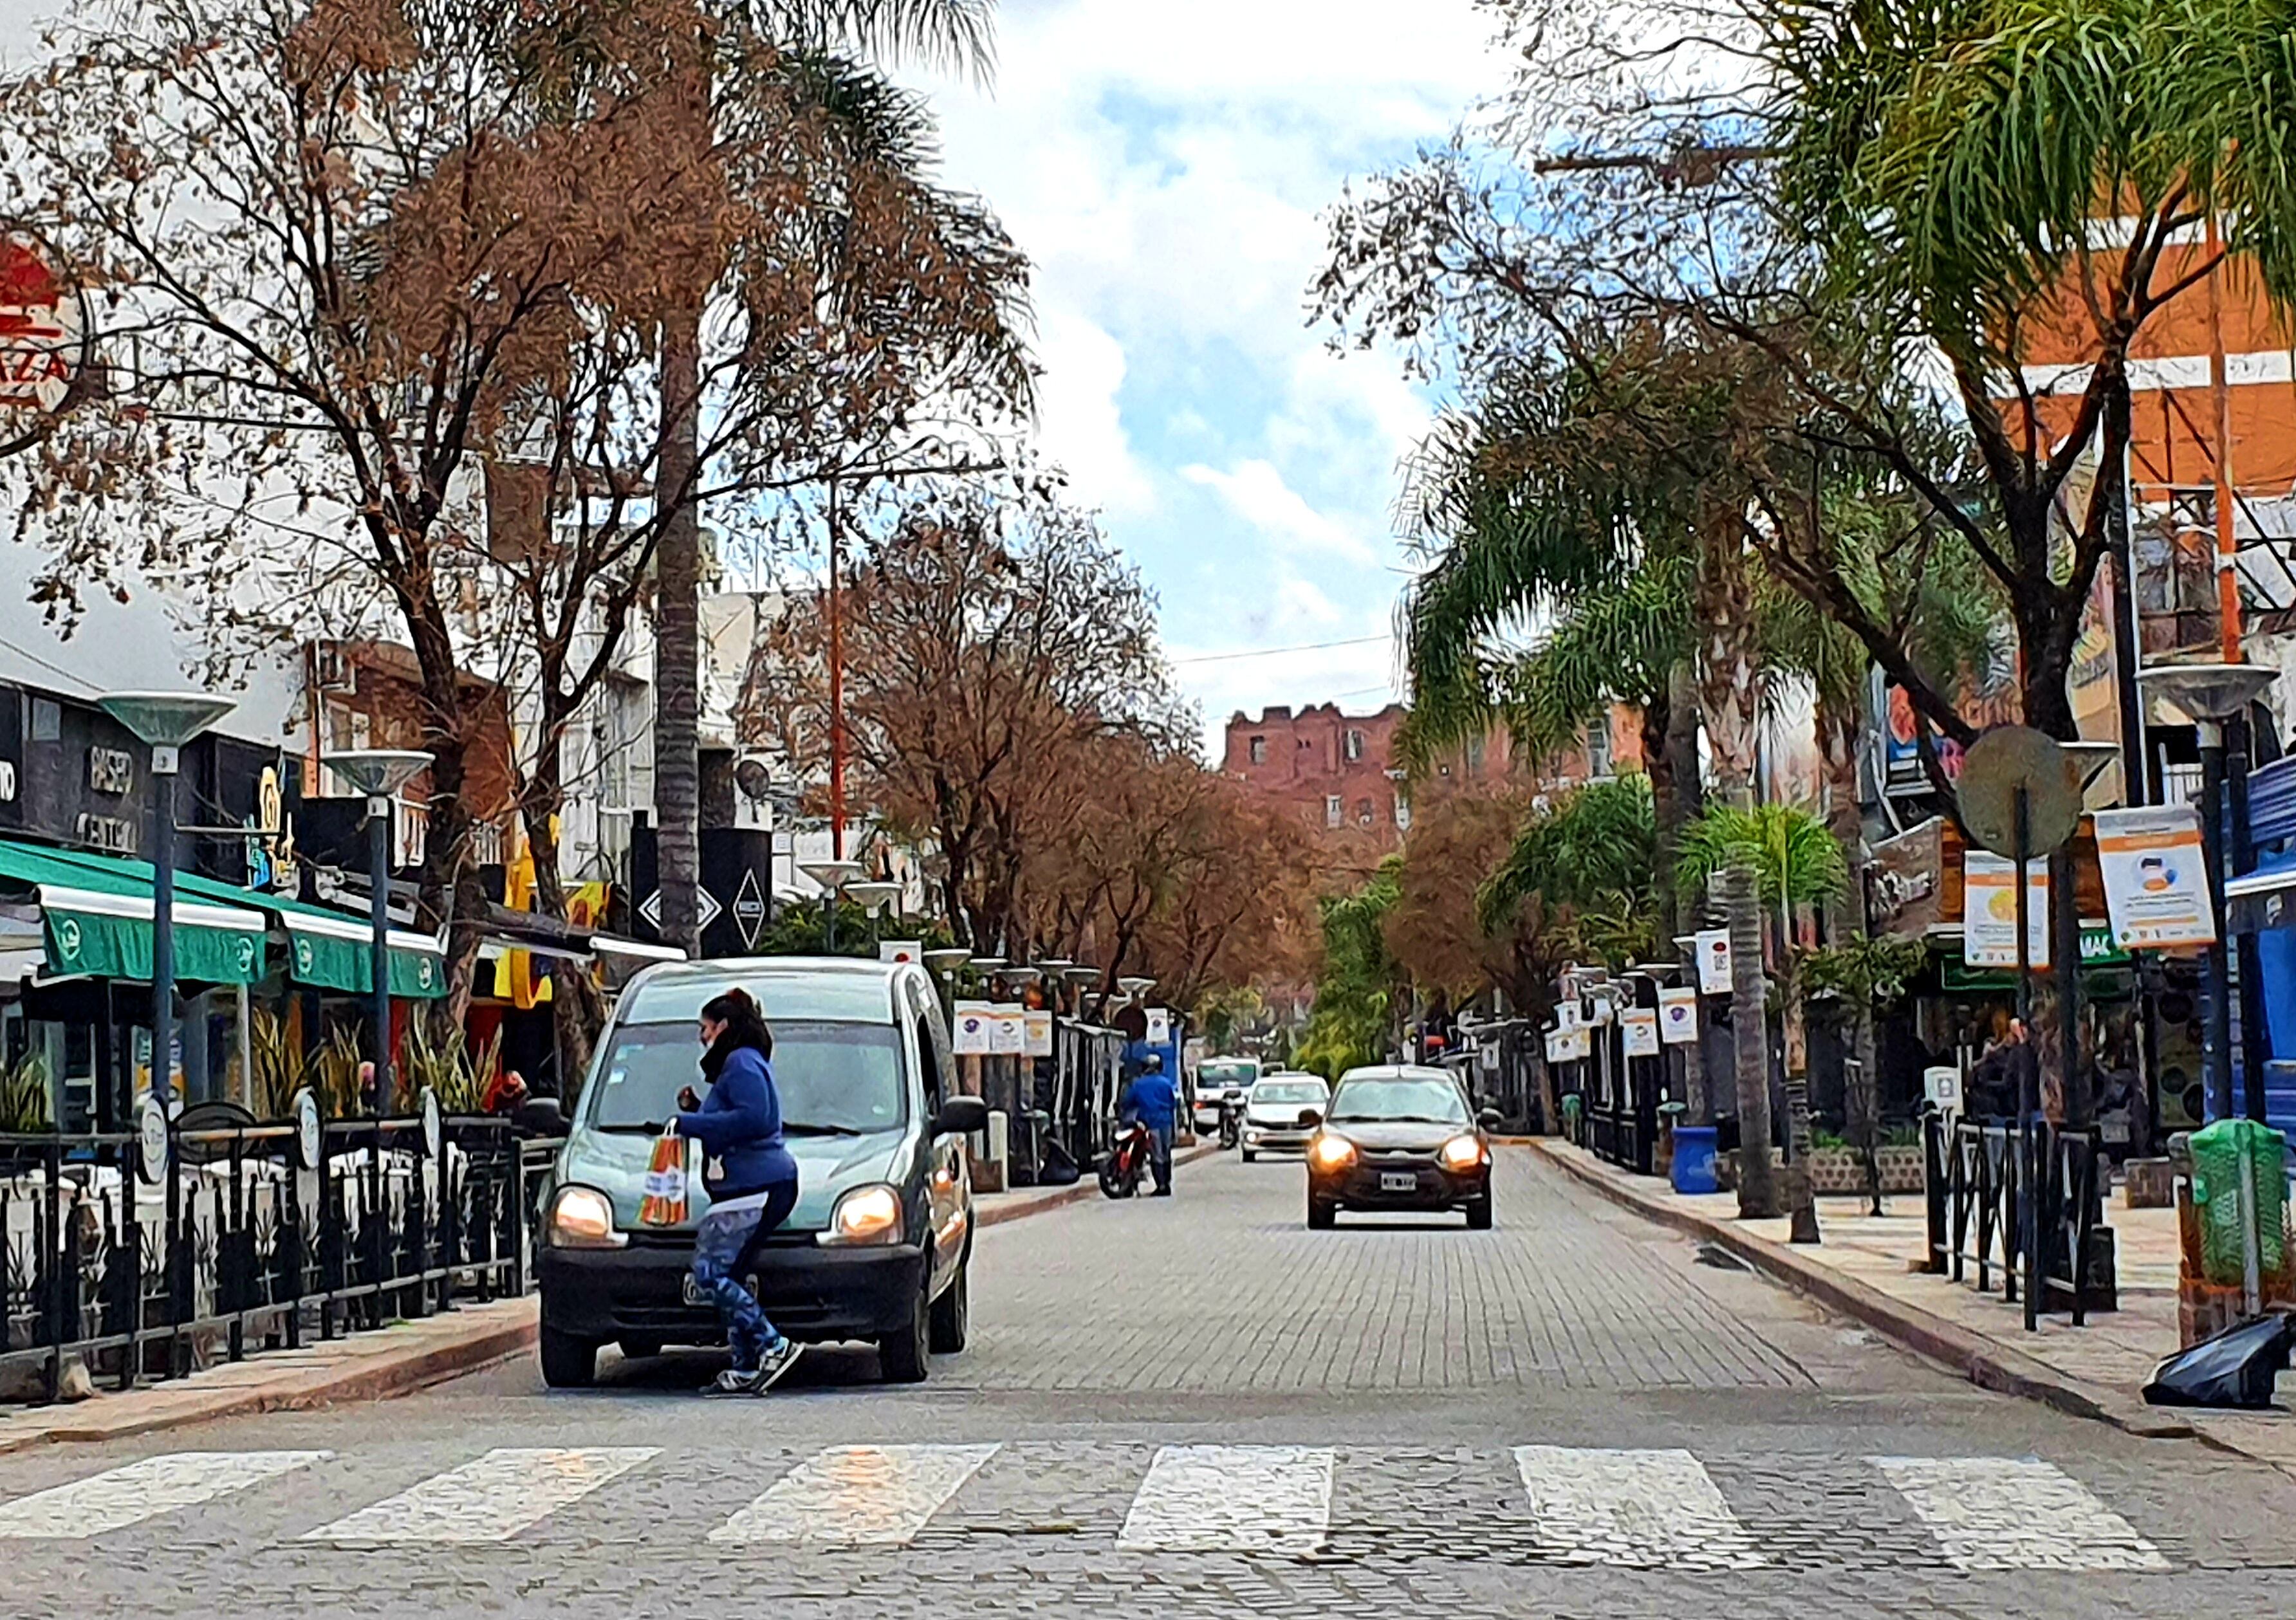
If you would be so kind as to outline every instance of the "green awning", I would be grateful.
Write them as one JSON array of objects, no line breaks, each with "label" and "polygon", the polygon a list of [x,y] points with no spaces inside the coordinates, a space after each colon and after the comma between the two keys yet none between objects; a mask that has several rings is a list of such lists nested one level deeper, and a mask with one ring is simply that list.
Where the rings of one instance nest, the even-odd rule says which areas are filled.
[{"label": "green awning", "polygon": [[[311,987],[362,995],[371,994],[372,925],[369,919],[269,893],[239,888],[201,877],[178,877],[179,892],[257,908],[277,921],[288,935],[287,970],[290,979]],[[432,999],[445,995],[444,951],[434,937],[410,930],[391,929],[388,937],[387,957],[391,996],[403,999]]]},{"label": "green awning", "polygon": [[[174,910],[177,977],[217,982],[247,983],[263,974],[263,938],[273,920],[288,935],[287,971],[291,980],[316,988],[363,995],[370,993],[371,925],[365,918],[178,871]],[[152,974],[150,863],[0,840],[0,874],[40,888],[49,961],[54,971],[145,979]],[[392,929],[388,957],[392,996],[406,999],[436,999],[446,991],[443,953],[437,940],[418,932]],[[246,968],[230,972],[216,970],[237,962],[251,925],[253,945]],[[81,892],[122,898],[94,905],[78,896]],[[139,916],[144,934],[139,948],[131,934]]]},{"label": "green awning", "polygon": [[[56,973],[150,981],[153,970],[152,869],[144,863],[0,840],[0,880],[29,889],[39,902],[48,966]],[[176,974],[184,980],[246,984],[262,975],[266,920],[259,912],[179,893],[172,910]]]}]

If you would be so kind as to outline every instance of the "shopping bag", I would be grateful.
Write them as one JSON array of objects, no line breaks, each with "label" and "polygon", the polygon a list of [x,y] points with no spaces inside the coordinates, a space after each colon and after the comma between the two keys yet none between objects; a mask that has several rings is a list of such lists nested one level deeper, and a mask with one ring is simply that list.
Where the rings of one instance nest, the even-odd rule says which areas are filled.
[{"label": "shopping bag", "polygon": [[672,1125],[655,1143],[645,1180],[638,1216],[641,1224],[656,1227],[674,1226],[685,1221],[688,1205],[687,1142]]}]

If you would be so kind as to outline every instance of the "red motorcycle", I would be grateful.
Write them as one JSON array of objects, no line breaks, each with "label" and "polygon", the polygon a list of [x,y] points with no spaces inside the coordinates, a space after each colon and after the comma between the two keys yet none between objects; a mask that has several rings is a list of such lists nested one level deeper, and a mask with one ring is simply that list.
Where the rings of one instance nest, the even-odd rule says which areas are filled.
[{"label": "red motorcycle", "polygon": [[1136,1195],[1149,1163],[1151,1135],[1147,1126],[1137,1119],[1119,1125],[1098,1171],[1099,1187],[1109,1199],[1128,1199]]}]

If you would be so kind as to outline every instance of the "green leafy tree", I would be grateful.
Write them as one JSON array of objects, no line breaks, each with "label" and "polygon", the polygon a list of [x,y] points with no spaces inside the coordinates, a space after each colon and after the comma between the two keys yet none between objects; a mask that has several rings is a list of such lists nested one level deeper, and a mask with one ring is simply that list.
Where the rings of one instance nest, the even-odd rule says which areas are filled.
[{"label": "green leafy tree", "polygon": [[1385,1055],[1396,1028],[1398,1008],[1407,1001],[1409,984],[1387,951],[1382,925],[1401,896],[1401,856],[1390,856],[1368,882],[1352,893],[1325,897],[1321,907],[1324,953],[1312,1011],[1291,1056],[1293,1063],[1334,1080],[1349,1068],[1378,1061]]}]

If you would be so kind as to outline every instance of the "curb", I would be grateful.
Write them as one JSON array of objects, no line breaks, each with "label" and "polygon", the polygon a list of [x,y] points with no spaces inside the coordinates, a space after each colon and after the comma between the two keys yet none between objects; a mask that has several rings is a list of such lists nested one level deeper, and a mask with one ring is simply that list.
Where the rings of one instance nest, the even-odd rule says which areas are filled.
[{"label": "curb", "polygon": [[[277,1411],[304,1411],[337,1403],[388,1399],[478,1370],[530,1350],[537,1339],[538,1312],[528,1307],[515,1321],[485,1323],[466,1337],[395,1353],[379,1348],[340,1367],[308,1371],[272,1383],[201,1389],[185,1383],[150,1386],[125,1398],[136,1409],[110,1412],[104,1409],[121,1397],[103,1396],[72,1406],[33,1411],[55,1411],[54,1421],[12,1435],[0,1428],[0,1456],[48,1444],[102,1442],[139,1436],[214,1420]],[[260,1368],[259,1360],[233,1364],[241,1369]]]},{"label": "curb", "polygon": [[2038,1360],[1800,1256],[1783,1245],[1714,1219],[1642,1195],[1540,1142],[1529,1146],[1543,1160],[1611,1201],[1660,1225],[1718,1245],[1769,1278],[1860,1323],[1984,1389],[2039,1403],[2072,1416],[2101,1421],[2134,1436],[2149,1438],[2194,1438],[2200,1434],[2194,1425],[2100,1387],[2070,1377]]},{"label": "curb", "polygon": [[[1098,1196],[1099,1189],[1095,1180],[1082,1177],[1074,1185],[1022,1201],[974,1211],[975,1230],[1003,1224]],[[1174,1170],[1220,1151],[1216,1143],[1200,1143],[1197,1147],[1176,1151],[1173,1156]]]}]

